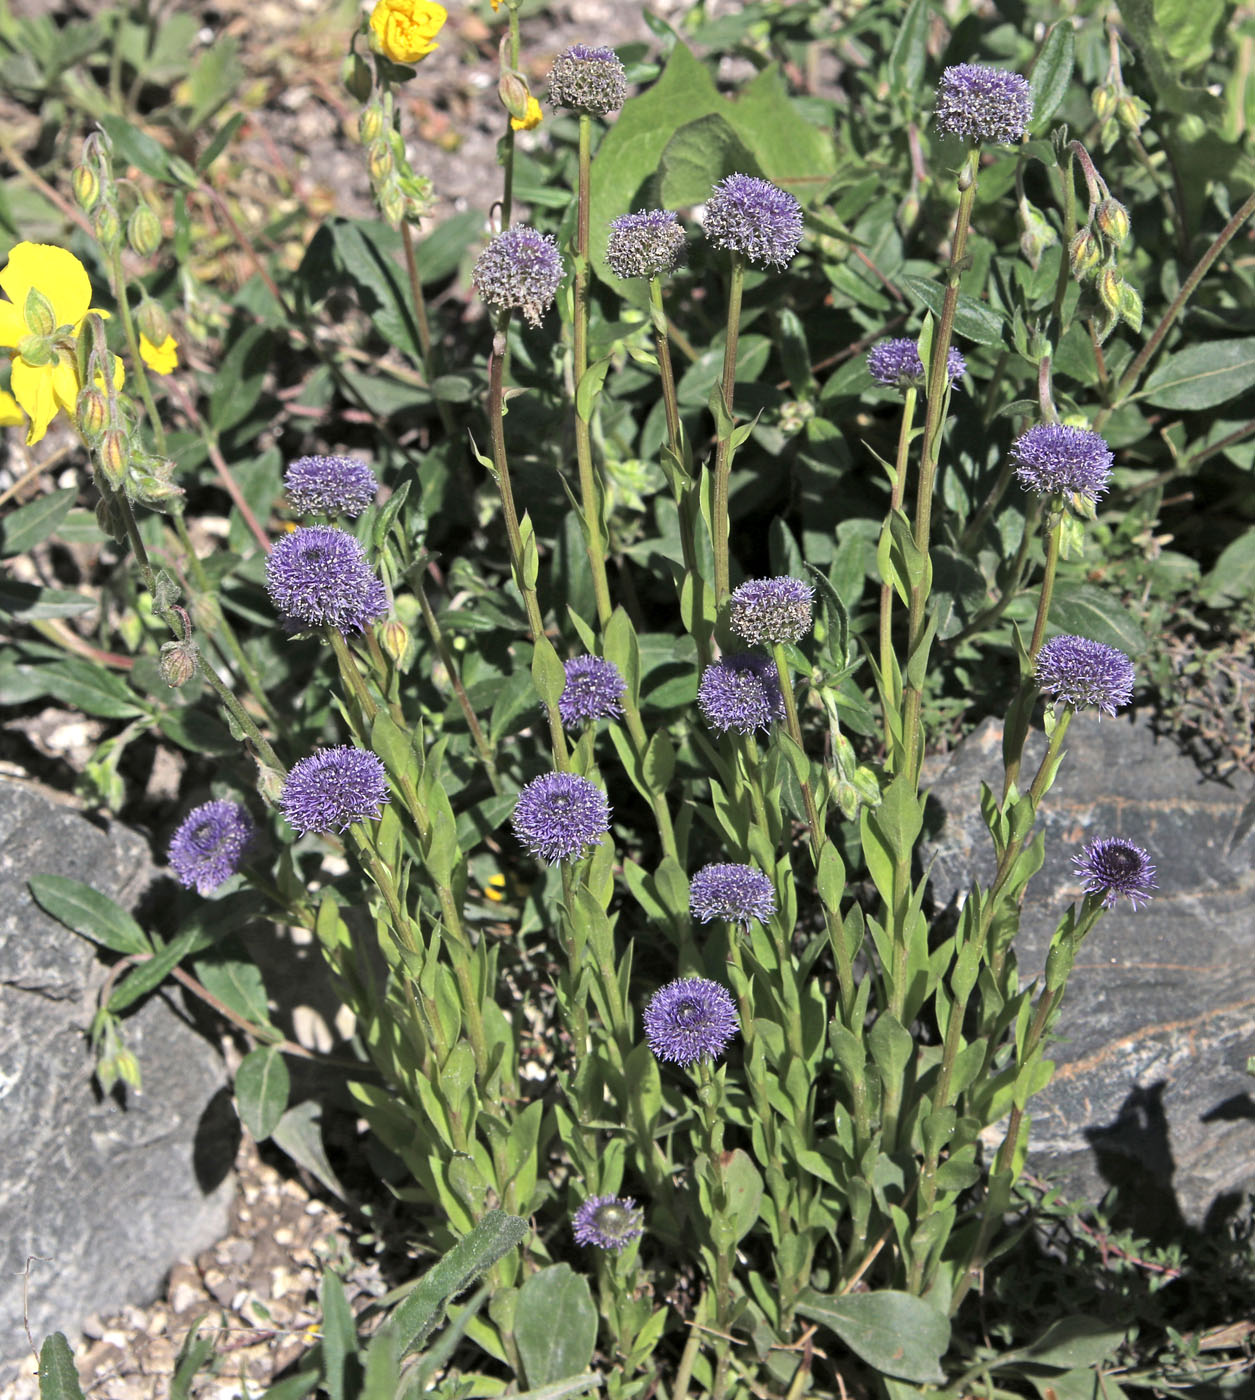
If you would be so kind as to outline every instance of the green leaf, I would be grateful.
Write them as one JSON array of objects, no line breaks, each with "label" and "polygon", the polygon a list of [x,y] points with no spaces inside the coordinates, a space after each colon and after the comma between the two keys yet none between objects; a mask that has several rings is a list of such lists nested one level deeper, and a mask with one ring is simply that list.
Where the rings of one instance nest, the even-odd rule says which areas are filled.
[{"label": "green leaf", "polygon": [[1073,72],[1075,52],[1075,38],[1071,18],[1065,18],[1055,23],[1051,28],[1029,76],[1033,95],[1033,114],[1030,124],[1030,131],[1042,131],[1064,100]]},{"label": "green leaf", "polygon": [[267,375],[272,373],[276,356],[276,338],[265,326],[253,323],[231,337],[226,352],[215,366],[208,408],[208,420],[215,432],[222,434],[244,422],[257,404],[261,396]]},{"label": "green leaf", "polygon": [[73,504],[78,492],[77,486],[70,486],[46,494],[7,515],[0,524],[0,555],[9,556],[24,553],[54,532]]},{"label": "green leaf", "polygon": [[296,1104],[285,1112],[280,1122],[270,1135],[272,1141],[296,1163],[310,1173],[329,1190],[343,1200],[347,1200],[347,1194],[327,1159],[322,1139],[320,1123],[321,1108],[316,1100],[309,1099]]},{"label": "green leaf", "polygon": [[933,15],[933,7],[929,0],[913,0],[901,21],[890,54],[890,80],[893,96],[915,103],[918,97],[927,57],[927,41]]},{"label": "green leaf", "polygon": [[739,1242],[759,1220],[760,1207],[763,1194],[763,1180],[753,1161],[746,1152],[739,1148],[728,1155],[725,1167],[725,1179],[728,1196],[728,1211],[733,1220],[733,1239]]},{"label": "green leaf", "polygon": [[1255,528],[1248,530],[1225,547],[1213,567],[1202,580],[1203,599],[1208,605],[1214,607],[1227,602],[1237,602],[1255,594]]},{"label": "green leaf", "polygon": [[519,1393],[515,1400],[564,1400],[564,1397],[582,1394],[594,1389],[600,1389],[605,1379],[598,1373],[589,1372],[583,1375],[572,1377],[553,1384]]},{"label": "green leaf", "polygon": [[175,1370],[170,1387],[170,1400],[190,1400],[191,1386],[200,1370],[214,1354],[214,1335],[200,1335],[199,1329],[203,1318],[193,1323],[180,1348]]},{"label": "green leaf", "polygon": [[515,1325],[515,1338],[529,1385],[542,1386],[585,1372],[591,1360],[597,1335],[597,1314],[587,1280],[572,1270],[568,1264],[561,1263],[539,1270],[524,1283],[519,1294]]},{"label": "green leaf", "polygon": [[[980,301],[960,293],[957,300],[953,330],[959,335],[980,345],[1001,345],[1003,341],[1003,321],[999,314]],[[900,287],[915,301],[925,307],[937,317],[941,316],[946,288],[938,282],[914,275],[904,274],[897,279]]]},{"label": "green leaf", "polygon": [[946,1380],[939,1361],[949,1347],[950,1323],[945,1314],[926,1300],[893,1290],[829,1297],[804,1289],[797,1310],[800,1314],[829,1328],[857,1355],[876,1370],[890,1376],[918,1383],[940,1383]]},{"label": "green leaf", "polygon": [[114,989],[107,1004],[108,1011],[116,1015],[161,984],[172,969],[198,945],[203,945],[204,936],[194,928],[173,939],[155,952],[151,957],[134,968]]},{"label": "green leaf", "polygon": [[115,167],[129,164],[137,166],[145,175],[162,182],[169,179],[168,157],[163,147],[152,137],[137,128],[124,118],[112,115],[100,115],[98,121],[112,142]]},{"label": "green leaf", "polygon": [[241,1120],[257,1141],[264,1141],[272,1135],[287,1108],[290,1094],[290,1076],[283,1054],[276,1045],[257,1048],[244,1057],[237,1070],[234,1083],[235,1096]]},{"label": "green leaf", "polygon": [[81,616],[94,610],[98,604],[91,598],[73,591],[38,587],[8,578],[0,578],[0,619],[8,621],[31,621],[49,618]]},{"label": "green leaf", "polygon": [[1052,628],[1064,633],[1078,635],[1116,647],[1134,658],[1146,650],[1149,641],[1123,603],[1092,584],[1062,581],[1056,584],[1051,603],[1049,621]]},{"label": "green leaf", "polygon": [[1059,1319],[1022,1353],[1023,1359],[1037,1365],[1055,1367],[1061,1370],[1096,1367],[1113,1357],[1125,1338],[1126,1330],[1090,1315],[1073,1315]]},{"label": "green leaf", "polygon": [[1171,355],[1157,367],[1134,397],[1157,407],[1175,410],[1192,410],[1215,407],[1239,396],[1255,385],[1255,336],[1229,340],[1206,340]]},{"label": "green leaf", "polygon": [[68,657],[39,668],[39,675],[48,694],[87,714],[108,719],[132,718],[146,713],[127,684],[116,675],[82,658]]},{"label": "green leaf", "polygon": [[[1162,105],[1170,112],[1178,114],[1193,113],[1204,120],[1219,123],[1223,120],[1224,106],[1220,99],[1200,87],[1185,86],[1180,79],[1182,64],[1170,53],[1168,37],[1162,26],[1161,13],[1175,19],[1178,5],[1189,4],[1190,0],[1134,0],[1121,0],[1120,15]],[[1213,0],[1205,0],[1200,11],[1205,14]],[[1178,44],[1188,47],[1189,40],[1180,36]]]},{"label": "green leaf", "polygon": [[665,208],[690,207],[705,201],[716,181],[755,166],[756,162],[728,121],[721,114],[708,114],[681,128],[668,142],[659,164],[660,187],[659,202]]},{"label": "green leaf", "polygon": [[270,1023],[267,994],[261,972],[253,961],[245,955],[242,943],[233,938],[218,947],[207,957],[196,961],[193,968],[195,975],[208,992],[236,1013],[259,1027],[268,1027]]},{"label": "green leaf", "polygon": [[80,881],[52,874],[36,874],[28,882],[32,896],[44,910],[73,931],[119,953],[130,955],[146,955],[152,951],[152,943],[136,921],[110,898]]},{"label": "green leaf", "polygon": [[67,1338],[60,1331],[46,1338],[40,1351],[38,1376],[40,1400],[85,1400]]},{"label": "green leaf", "polygon": [[329,1268],[324,1274],[320,1292],[323,1319],[322,1334],[323,1381],[329,1400],[354,1400],[358,1392],[362,1373],[354,1318],[346,1297],[342,1280]]},{"label": "green leaf", "polygon": [[1226,0],[1154,0],[1154,16],[1165,53],[1183,71],[1194,69],[1214,56],[1213,36],[1226,11]]}]

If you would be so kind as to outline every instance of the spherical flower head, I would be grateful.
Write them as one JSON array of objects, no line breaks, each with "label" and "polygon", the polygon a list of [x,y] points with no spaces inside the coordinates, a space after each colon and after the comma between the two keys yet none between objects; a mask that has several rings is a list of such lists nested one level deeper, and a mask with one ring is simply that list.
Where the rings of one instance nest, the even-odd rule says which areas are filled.
[{"label": "spherical flower head", "polygon": [[447,9],[432,0],[378,0],[370,17],[371,42],[375,50],[394,63],[413,65],[440,46],[432,41],[447,19]]},{"label": "spherical flower head", "polygon": [[794,197],[766,180],[743,174],[734,174],[717,183],[707,201],[704,225],[706,236],[714,246],[739,254],[752,263],[785,268],[797,253],[803,233],[803,216],[800,204]]},{"label": "spherical flower head", "polygon": [[1087,429],[1058,423],[1042,423],[1030,429],[1016,440],[1011,450],[1017,465],[1016,474],[1023,488],[1047,495],[1074,494],[1094,503],[1106,490],[1114,456],[1102,436]]},{"label": "spherical flower head", "polygon": [[345,745],[317,752],[293,765],[284,781],[279,804],[284,817],[298,833],[344,831],[356,821],[377,819],[383,806],[389,799],[385,769],[381,760],[373,753]]},{"label": "spherical flower head", "polygon": [[644,1012],[643,1023],[650,1048],[657,1059],[686,1066],[703,1059],[717,1057],[740,1029],[732,995],[721,984],[702,978],[689,977],[675,980],[656,991]]},{"label": "spherical flower head", "polygon": [[962,64],[945,68],[937,92],[935,122],[939,131],[975,142],[1009,144],[1021,141],[1033,110],[1033,95],[1028,81],[1020,75],[987,65]]},{"label": "spherical flower head", "polygon": [[759,729],[767,730],[773,722],[784,717],[785,709],[774,664],[766,658],[748,653],[739,653],[712,663],[703,673],[697,695],[698,705],[709,726],[720,733],[732,731],[748,735]]},{"label": "spherical flower head", "polygon": [[1072,858],[1087,893],[1103,895],[1102,906],[1110,909],[1122,895],[1128,898],[1134,908],[1150,900],[1152,890],[1157,887],[1155,867],[1151,863],[1147,852],[1126,839],[1116,837],[1098,839],[1088,844],[1079,855]]},{"label": "spherical flower head", "polygon": [[1050,639],[1039,651],[1035,667],[1036,680],[1042,690],[1075,709],[1095,707],[1112,716],[1131,700],[1135,676],[1133,664],[1127,655],[1116,648],[1081,636],[1066,634]]},{"label": "spherical flower head", "polygon": [[695,873],[690,882],[690,913],[701,923],[721,920],[748,928],[754,918],[765,923],[776,911],[776,898],[770,879],[762,872],[748,865],[731,863],[713,863]]},{"label": "spherical flower head", "polygon": [[611,48],[575,44],[556,58],[551,69],[548,99],[554,108],[569,108],[592,115],[604,115],[621,108],[626,98],[626,77],[623,65]]},{"label": "spherical flower head", "polygon": [[622,713],[621,697],[626,693],[626,684],[613,662],[587,654],[564,662],[565,684],[557,706],[562,722],[567,727],[591,723],[603,718],[618,718]]},{"label": "spherical flower head", "polygon": [[564,274],[561,254],[554,238],[525,225],[515,225],[493,239],[477,260],[472,275],[473,284],[494,315],[511,308],[520,308],[531,326],[539,326],[544,314],[552,304]]},{"label": "spherical flower head", "polygon": [[813,590],[809,585],[788,575],[773,578],[749,580],[738,587],[731,595],[729,621],[732,631],[739,637],[752,644],[794,643],[801,639],[811,628]]},{"label": "spherical flower head", "polygon": [[194,888],[205,897],[238,871],[244,856],[255,835],[254,825],[247,811],[237,803],[227,800],[214,800],[194,808],[171,837],[166,856],[176,877],[184,888]]},{"label": "spherical flower head", "polygon": [[266,585],[269,595],[289,626],[311,628],[329,625],[343,633],[362,630],[387,611],[387,596],[383,584],[372,571],[360,543],[346,532],[329,526],[299,528],[277,541],[266,562]]},{"label": "spherical flower head", "polygon": [[295,510],[305,515],[318,514],[356,518],[372,504],[378,489],[378,481],[369,466],[358,459],[340,456],[306,456],[292,462],[285,473],[284,482],[289,501]]},{"label": "spherical flower head", "polygon": [[658,277],[673,271],[685,249],[685,235],[673,210],[650,210],[621,216],[611,222],[606,254],[607,263],[614,274],[623,279]]},{"label": "spherical flower head", "polygon": [[[921,388],[925,383],[925,370],[915,341],[908,338],[896,338],[879,341],[867,354],[867,366],[874,380],[883,386],[904,391],[909,388]],[[948,381],[952,385],[967,372],[965,359],[957,349],[950,347],[947,357]]]},{"label": "spherical flower head", "polygon": [[550,863],[577,860],[589,845],[601,845],[601,839],[609,830],[610,809],[605,793],[590,780],[574,774],[556,772],[543,775],[529,782],[520,792],[512,818],[513,829],[520,842],[531,854]]},{"label": "spherical flower head", "polygon": [[612,1195],[591,1196],[582,1203],[572,1218],[573,1232],[577,1243],[618,1252],[643,1234],[643,1212],[633,1198],[622,1198]]}]

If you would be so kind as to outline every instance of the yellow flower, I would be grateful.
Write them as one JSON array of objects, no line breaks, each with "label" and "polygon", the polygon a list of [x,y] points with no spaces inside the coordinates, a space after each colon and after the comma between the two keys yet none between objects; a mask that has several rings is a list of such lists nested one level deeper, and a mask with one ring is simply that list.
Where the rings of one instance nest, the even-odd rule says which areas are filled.
[{"label": "yellow flower", "polygon": [[15,426],[26,422],[26,417],[17,402],[9,392],[0,390],[0,427]]},{"label": "yellow flower", "polygon": [[373,44],[376,50],[391,61],[403,64],[416,63],[439,46],[431,42],[447,20],[447,10],[434,0],[378,0],[370,17]]},{"label": "yellow flower", "polygon": [[533,96],[528,95],[525,113],[522,119],[514,117],[511,118],[511,127],[515,130],[531,130],[538,126],[543,118],[543,112],[537,99]]},{"label": "yellow flower", "polygon": [[178,365],[177,343],[172,335],[167,335],[159,345],[155,345],[141,332],[139,344],[140,354],[146,366],[155,373],[163,375],[171,373]]},{"label": "yellow flower", "polygon": [[[91,308],[91,286],[86,270],[76,256],[57,246],[22,242],[12,248],[7,265],[0,272],[0,288],[9,300],[0,302],[0,347],[14,351],[11,380],[12,395],[30,419],[26,443],[34,444],[43,438],[50,422],[62,408],[72,415],[80,386],[74,345]],[[115,383],[120,381],[121,363],[114,361]]]}]

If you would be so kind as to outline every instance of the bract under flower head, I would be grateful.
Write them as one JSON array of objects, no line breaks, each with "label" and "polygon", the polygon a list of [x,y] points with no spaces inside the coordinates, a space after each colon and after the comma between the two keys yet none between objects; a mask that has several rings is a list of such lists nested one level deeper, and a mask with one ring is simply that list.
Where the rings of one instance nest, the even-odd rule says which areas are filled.
[{"label": "bract under flower head", "polygon": [[341,456],[315,456],[302,457],[292,462],[285,473],[284,482],[290,505],[301,514],[356,517],[362,514],[372,503],[378,490],[378,481],[368,465],[358,459]]},{"label": "bract under flower head", "polygon": [[[0,287],[9,301],[0,301],[0,347],[13,352],[11,392],[29,419],[27,444],[40,442],[53,418],[62,410],[73,416],[80,386],[75,345],[87,314],[109,314],[91,306],[91,284],[84,265],[69,251],[53,245],[24,242],[14,246],[0,275]],[[113,358],[114,386],[122,385],[122,361]]]},{"label": "bract under flower head", "polygon": [[749,580],[733,591],[730,600],[729,623],[734,633],[745,641],[754,644],[794,643],[801,639],[811,628],[813,589],[803,581],[787,576]]},{"label": "bract under flower head", "polygon": [[389,796],[384,765],[374,753],[344,745],[318,752],[294,764],[284,782],[279,804],[284,817],[298,833],[344,831],[356,821],[376,819]]},{"label": "bract under flower head", "polygon": [[731,731],[748,735],[759,729],[768,729],[772,723],[786,715],[775,665],[766,658],[748,653],[740,653],[715,661],[703,672],[697,695],[698,705],[711,728],[722,733]]},{"label": "bract under flower head", "polygon": [[1042,646],[1035,663],[1036,679],[1042,690],[1075,709],[1095,707],[1114,717],[1117,708],[1130,703],[1136,671],[1126,653],[1103,643],[1076,635],[1064,634],[1053,638]]},{"label": "bract under flower head", "polygon": [[380,579],[373,573],[360,542],[344,531],[327,525],[300,528],[278,540],[266,561],[266,585],[268,594],[288,625],[299,628],[334,627],[342,633],[360,631],[387,611],[387,594]]},{"label": "bract under flower head", "polygon": [[561,107],[595,115],[604,115],[619,109],[626,98],[626,78],[623,64],[611,48],[575,44],[555,59],[550,76],[549,103],[556,108]]},{"label": "bract under flower head", "polygon": [[492,240],[478,258],[472,273],[472,280],[481,297],[495,315],[512,308],[520,308],[530,325],[539,326],[544,314],[552,304],[564,274],[561,254],[555,239],[526,225],[515,225]]},{"label": "bract under flower head", "polygon": [[626,684],[614,663],[599,657],[586,654],[564,662],[565,684],[558,703],[559,714],[564,725],[570,727],[607,718],[616,718],[623,713],[621,699],[626,692]]},{"label": "bract under flower head", "polygon": [[572,1218],[573,1233],[577,1243],[607,1250],[620,1251],[643,1234],[643,1212],[633,1198],[621,1198],[611,1195],[598,1195],[585,1199]]},{"label": "bract under flower head", "polygon": [[800,204],[794,197],[766,180],[743,174],[733,174],[718,182],[707,199],[704,226],[707,239],[715,246],[739,254],[752,263],[785,268],[797,253],[803,233],[803,216]]},{"label": "bract under flower head", "polygon": [[533,779],[520,792],[512,818],[512,826],[521,844],[533,855],[550,863],[577,860],[589,845],[601,845],[601,838],[609,831],[610,809],[605,793],[591,781],[575,774],[555,772]]},{"label": "bract under flower head", "polygon": [[1147,852],[1125,838],[1100,838],[1088,844],[1079,855],[1072,858],[1087,894],[1103,894],[1102,906],[1111,909],[1121,895],[1127,897],[1135,909],[1139,902],[1148,902],[1152,896],[1151,891],[1157,887],[1156,872]]},{"label": "bract under flower head", "polygon": [[650,1049],[657,1059],[685,1066],[720,1055],[740,1028],[734,1002],[728,990],[720,984],[703,978],[690,977],[675,980],[656,991],[644,1011],[643,1022]]},{"label": "bract under flower head", "polygon": [[255,834],[254,824],[246,810],[237,803],[227,800],[215,800],[195,807],[171,837],[166,857],[179,882],[186,888],[195,887],[201,896],[206,896],[238,871],[243,857]]},{"label": "bract under flower head", "polygon": [[712,863],[699,870],[690,881],[690,913],[701,923],[719,920],[748,927],[752,920],[767,921],[777,911],[775,893],[770,879],[762,872],[749,865],[730,863]]},{"label": "bract under flower head", "polygon": [[[875,381],[883,386],[903,391],[911,387],[919,388],[925,385],[925,370],[915,341],[908,338],[885,339],[872,347],[867,356],[868,369]],[[948,380],[952,386],[966,372],[965,359],[957,349],[951,347],[948,352],[947,361]]]},{"label": "bract under flower head", "polygon": [[976,142],[1007,144],[1021,141],[1033,110],[1033,95],[1028,81],[1020,75],[987,65],[961,64],[946,68],[938,85],[935,119],[938,130]]},{"label": "bract under flower head", "polygon": [[433,40],[448,18],[446,8],[432,0],[378,0],[370,17],[371,41],[376,50],[394,63],[407,65],[416,63],[439,47]]},{"label": "bract under flower head", "polygon": [[1011,450],[1017,464],[1016,475],[1023,488],[1047,495],[1073,494],[1094,502],[1106,491],[1114,455],[1100,434],[1082,428],[1058,423],[1042,423],[1030,429],[1016,440]]},{"label": "bract under flower head", "polygon": [[685,248],[685,235],[673,210],[651,210],[624,215],[612,221],[606,252],[606,261],[612,272],[622,279],[659,277],[674,270]]}]

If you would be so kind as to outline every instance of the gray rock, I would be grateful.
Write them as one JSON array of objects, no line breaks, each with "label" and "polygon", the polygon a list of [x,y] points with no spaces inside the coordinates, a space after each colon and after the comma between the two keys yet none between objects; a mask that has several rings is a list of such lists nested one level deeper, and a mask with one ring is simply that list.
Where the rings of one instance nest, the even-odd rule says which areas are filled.
[{"label": "gray rock", "polygon": [[[124,1021],[124,1036],[142,1064],[144,1094],[101,1098],[92,1078],[93,1065],[85,1037],[107,969],[92,945],[45,914],[32,900],[25,882],[37,872],[75,877],[130,908],[155,873],[142,838],[119,825],[103,829],[24,784],[0,779],[0,1094],[4,1147],[0,1170],[0,1359],[29,1361],[23,1318],[23,1273],[29,1269],[27,1316],[36,1345],[55,1329],[74,1337],[90,1313],[153,1300],[171,1264],[205,1249],[226,1232],[232,1187],[229,1174],[232,1146],[221,1059],[164,996],[152,997]],[[14,1369],[0,1365],[1,1381]]]},{"label": "gray rock", "polygon": [[[1122,835],[1147,850],[1158,871],[1158,892],[1150,904],[1133,911],[1125,900],[1106,914],[1082,947],[1064,1000],[1051,1057],[1058,1066],[1053,1084],[1031,1102],[1030,1168],[1062,1187],[1065,1194],[1096,1202],[1113,1183],[1125,1188],[1119,1221],[1156,1240],[1177,1235],[1183,1220],[1197,1226],[1212,1209],[1222,1213],[1255,1181],[1255,1086],[1244,1067],[1255,1048],[1255,840],[1244,812],[1255,790],[1250,774],[1224,782],[1207,779],[1170,738],[1155,737],[1144,718],[1099,719],[1082,713],[1070,727],[1061,774],[1044,803],[1045,865],[1029,885],[1016,952],[1022,979],[1040,974],[1056,921],[1081,890],[1070,858],[1095,837]],[[933,893],[941,905],[966,888],[974,872],[987,884],[993,867],[990,842],[977,806],[980,780],[1001,791],[1001,726],[990,721],[966,741],[930,792],[947,814],[932,868]],[[1040,730],[1030,742],[1022,785],[1027,787],[1045,746]]]}]

